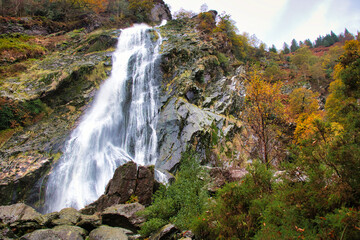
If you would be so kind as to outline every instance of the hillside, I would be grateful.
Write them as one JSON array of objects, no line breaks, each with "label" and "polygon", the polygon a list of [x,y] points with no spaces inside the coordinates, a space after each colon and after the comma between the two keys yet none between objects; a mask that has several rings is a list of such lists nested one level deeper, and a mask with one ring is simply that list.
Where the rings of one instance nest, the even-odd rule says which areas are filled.
[{"label": "hillside", "polygon": [[[349,33],[344,32],[344,39],[328,46],[311,46],[300,44],[290,52],[267,49],[246,34],[240,34],[230,17],[212,10],[194,15],[188,12],[181,12],[172,20],[167,6],[161,1],[137,1],[133,0],[95,4],[86,0],[72,10],[66,4],[64,16],[59,17],[60,1],[48,10],[44,0],[38,10],[46,11],[39,17],[25,5],[15,11],[12,5],[2,9],[0,43],[0,162],[0,195],[1,211],[0,237],[34,239],[38,237],[70,233],[82,239],[94,237],[101,230],[105,236],[113,231],[132,239],[179,239],[187,237],[194,239],[360,239],[359,185],[360,171],[359,157],[360,41]],[[79,126],[99,89],[112,74],[115,49],[125,27],[142,21],[155,26],[163,19],[168,19],[166,24],[146,31],[147,45],[157,43],[161,38],[160,57],[155,66],[158,98],[156,102],[156,162],[153,167],[138,167],[130,163],[118,168],[99,199],[82,209],[65,208],[59,212],[39,214],[21,201],[42,212],[46,199],[46,183],[58,164],[62,161],[71,132]],[[154,175],[161,173],[170,183],[167,187],[154,180]],[[126,94],[124,109],[133,99]],[[114,8],[112,4],[126,4],[125,8]],[[128,82],[126,90],[135,91]],[[91,20],[79,16],[86,13]],[[132,212],[140,210],[141,217]],[[130,64],[135,62],[135,58],[129,58]],[[325,38],[318,38],[319,45]],[[119,230],[120,226],[129,230]]]}]

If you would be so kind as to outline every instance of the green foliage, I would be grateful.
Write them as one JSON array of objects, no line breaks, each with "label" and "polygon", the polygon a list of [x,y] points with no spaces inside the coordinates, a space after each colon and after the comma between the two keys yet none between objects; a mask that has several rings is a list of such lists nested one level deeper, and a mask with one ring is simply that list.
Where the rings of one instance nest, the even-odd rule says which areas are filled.
[{"label": "green foliage", "polygon": [[129,10],[136,16],[136,20],[139,22],[144,22],[148,21],[148,17],[150,12],[154,5],[154,4],[153,0],[129,0]]},{"label": "green foliage", "polygon": [[237,34],[237,29],[235,25],[235,22],[231,19],[229,15],[222,15],[224,16],[220,16],[220,20],[217,25],[215,29],[212,31],[215,33],[220,33],[226,35],[231,45],[231,50],[235,57],[239,60],[244,60],[247,56],[246,52],[249,47],[248,41],[247,37],[243,35]]},{"label": "green foliage", "polygon": [[182,156],[180,168],[175,177],[175,181],[167,188],[163,186],[156,192],[153,198],[153,204],[144,210],[142,214],[148,219],[141,228],[140,233],[141,235],[146,236],[154,232],[167,223],[170,222],[182,229],[188,229],[193,221],[203,210],[208,197],[206,189],[204,188],[207,183],[205,173],[204,171],[196,159],[195,151],[189,150]]},{"label": "green foliage", "polygon": [[218,191],[215,199],[209,203],[205,212],[194,221],[192,230],[193,230],[197,238],[202,239],[248,239],[255,235],[256,231],[260,228],[260,223],[261,215],[269,201],[268,197],[271,192],[272,186],[272,179],[273,173],[264,166],[261,162],[256,162],[248,168],[249,172],[241,183],[230,183],[225,185],[222,189]]},{"label": "green foliage", "polygon": [[299,49],[299,47],[298,43],[294,38],[291,43],[290,49],[292,53],[293,52],[294,52]]},{"label": "green foliage", "polygon": [[289,54],[290,52],[290,50],[288,44],[284,42],[283,49],[284,54]]},{"label": "green foliage", "polygon": [[10,63],[29,58],[34,58],[38,57],[42,55],[46,52],[45,48],[39,45],[33,43],[29,41],[33,38],[27,35],[15,33],[16,34],[0,34],[0,62],[5,62]]},{"label": "green foliage", "polygon": [[204,32],[205,33],[211,33],[216,26],[215,20],[212,13],[208,12],[203,12],[198,15],[199,22],[197,26],[197,29]]},{"label": "green foliage", "polygon": [[10,99],[4,98],[0,98],[0,130],[11,128],[15,128],[19,126],[26,126],[32,123],[38,121],[42,117],[46,110],[46,105],[42,103],[39,99],[23,102],[15,101]]},{"label": "green foliage", "polygon": [[220,64],[220,65],[225,72],[227,72],[229,69],[228,70],[229,66],[229,61],[228,57],[224,54],[220,52],[217,52],[216,56]]}]

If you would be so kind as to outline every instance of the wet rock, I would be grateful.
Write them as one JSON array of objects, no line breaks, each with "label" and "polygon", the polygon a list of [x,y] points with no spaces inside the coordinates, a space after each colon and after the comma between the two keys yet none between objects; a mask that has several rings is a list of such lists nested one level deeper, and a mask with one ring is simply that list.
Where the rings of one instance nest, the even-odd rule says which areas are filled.
[{"label": "wet rock", "polygon": [[144,218],[136,215],[136,213],[145,209],[146,208],[142,205],[138,203],[133,203],[131,204],[123,204],[115,205],[104,210],[101,214],[102,219],[102,223],[111,226],[116,227],[120,227],[134,231],[138,230],[140,226],[145,220]]},{"label": "wet rock", "polygon": [[152,236],[151,235],[150,240],[165,240],[174,239],[176,238],[172,238],[176,235],[176,233],[180,232],[179,229],[176,228],[175,225],[171,224],[168,224],[163,227],[156,233]]},{"label": "wet rock", "polygon": [[100,226],[100,227],[90,232],[88,240],[101,240],[105,239],[112,240],[127,240],[128,238],[127,236],[121,228],[112,227],[106,226]]},{"label": "wet rock", "polygon": [[86,236],[86,231],[80,227],[63,225],[64,226],[58,226],[52,229],[47,229],[37,230],[31,233],[25,235],[20,238],[22,240],[41,240],[45,239],[58,240],[83,240]]}]

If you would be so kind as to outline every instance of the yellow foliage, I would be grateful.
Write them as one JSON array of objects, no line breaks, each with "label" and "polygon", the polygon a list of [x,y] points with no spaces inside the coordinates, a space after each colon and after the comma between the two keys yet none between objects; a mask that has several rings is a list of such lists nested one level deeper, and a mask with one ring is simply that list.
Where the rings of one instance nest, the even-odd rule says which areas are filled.
[{"label": "yellow foliage", "polygon": [[281,89],[282,83],[278,82],[273,84],[264,80],[262,75],[256,71],[250,74],[250,78],[248,82],[246,93],[246,100],[247,102],[245,112],[245,117],[253,135],[255,136],[259,150],[259,155],[264,163],[268,164],[272,161],[277,150],[275,149],[280,149],[280,143],[278,139],[281,135],[281,131],[278,131],[278,125],[284,120],[285,114],[283,103],[281,103],[282,99]]},{"label": "yellow foliage", "polygon": [[304,113],[299,116],[297,120],[297,125],[294,134],[294,141],[298,143],[305,139],[309,139],[318,131],[317,127],[313,124],[315,120],[322,120],[321,112],[319,110],[318,112],[314,112],[310,114],[308,114]]},{"label": "yellow foliage", "polygon": [[293,90],[289,97],[289,109],[290,115],[293,119],[297,120],[300,115],[304,115],[304,114],[308,115],[318,110],[319,106],[318,107],[317,94],[313,93],[310,89],[300,88],[296,88],[298,89]]}]

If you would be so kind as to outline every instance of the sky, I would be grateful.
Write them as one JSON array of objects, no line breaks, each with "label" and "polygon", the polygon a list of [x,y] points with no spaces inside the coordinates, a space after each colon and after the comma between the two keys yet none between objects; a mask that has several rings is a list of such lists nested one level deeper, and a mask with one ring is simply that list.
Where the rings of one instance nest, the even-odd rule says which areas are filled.
[{"label": "sky", "polygon": [[358,30],[360,31],[360,0],[206,0],[164,0],[170,7],[172,14],[182,9],[189,10],[198,13],[202,5],[206,4],[209,10],[216,10],[219,14],[225,12],[235,21],[240,33],[246,32],[251,35],[255,34],[257,38],[263,42],[270,48],[273,43],[277,49],[282,49],[284,41],[290,45],[292,40],[303,41],[307,39],[314,41],[320,35],[324,36],[332,31],[336,34],[343,33],[346,27],[351,33],[356,35]]}]

